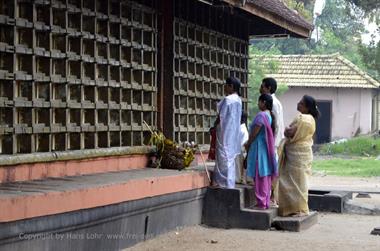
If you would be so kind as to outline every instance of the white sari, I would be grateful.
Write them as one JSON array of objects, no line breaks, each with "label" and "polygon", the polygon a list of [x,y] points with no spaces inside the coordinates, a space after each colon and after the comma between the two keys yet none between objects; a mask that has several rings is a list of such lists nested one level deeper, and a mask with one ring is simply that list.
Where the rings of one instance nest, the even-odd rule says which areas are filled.
[{"label": "white sari", "polygon": [[213,178],[215,183],[221,187],[234,188],[235,186],[235,157],[241,152],[240,130],[242,107],[242,103],[240,97],[236,94],[231,94],[224,98],[218,105],[219,118],[220,120],[217,126],[216,139],[216,162]]}]

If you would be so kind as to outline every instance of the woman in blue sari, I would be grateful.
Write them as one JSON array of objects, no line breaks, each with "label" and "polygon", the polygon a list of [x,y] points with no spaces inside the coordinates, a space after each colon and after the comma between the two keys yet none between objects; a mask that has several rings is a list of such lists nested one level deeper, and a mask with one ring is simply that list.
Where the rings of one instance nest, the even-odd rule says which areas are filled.
[{"label": "woman in blue sari", "polygon": [[277,162],[275,156],[275,145],[274,141],[275,127],[275,119],[272,112],[273,102],[271,95],[267,94],[262,94],[259,98],[258,102],[259,112],[250,126],[250,133],[249,138],[245,146],[247,150],[247,175],[253,178],[255,182],[256,207],[263,209],[268,209],[270,205],[271,185],[272,177],[278,176]]}]

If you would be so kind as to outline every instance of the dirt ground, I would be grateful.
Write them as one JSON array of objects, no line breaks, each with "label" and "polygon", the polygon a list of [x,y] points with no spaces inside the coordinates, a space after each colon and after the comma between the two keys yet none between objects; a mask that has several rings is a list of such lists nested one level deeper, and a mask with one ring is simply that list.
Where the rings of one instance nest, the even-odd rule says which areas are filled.
[{"label": "dirt ground", "polygon": [[[352,250],[369,251],[380,251],[380,236],[371,235],[370,232],[376,227],[380,227],[380,216],[371,216],[327,213],[319,213],[318,223],[307,230],[299,233],[278,231],[274,230],[266,231],[235,229],[224,229],[210,228],[206,226],[194,226],[176,230],[147,241],[138,244],[126,250],[130,251],[152,251],[165,250],[169,251],[202,250],[228,251],[232,250],[257,251],[287,250],[296,251],[315,251],[319,250],[328,251],[348,251]],[[377,200],[380,193],[380,177],[370,178],[351,178],[328,176],[314,174],[310,181],[310,188],[337,188],[341,190],[345,190],[368,191],[374,192],[372,201]]]},{"label": "dirt ground", "polygon": [[301,251],[321,250],[326,251],[348,251],[352,250],[369,251],[380,251],[380,236],[370,235],[371,230],[375,227],[380,227],[380,216],[367,216],[336,214],[319,214],[318,223],[309,229],[299,233],[278,231],[266,231],[235,229],[228,230],[198,226],[189,227],[168,233],[151,240],[146,241],[126,250],[142,251],[148,251],[171,250],[175,251],[196,250],[211,250],[230,251],[232,250],[257,251],[261,250],[266,251],[284,250]]}]

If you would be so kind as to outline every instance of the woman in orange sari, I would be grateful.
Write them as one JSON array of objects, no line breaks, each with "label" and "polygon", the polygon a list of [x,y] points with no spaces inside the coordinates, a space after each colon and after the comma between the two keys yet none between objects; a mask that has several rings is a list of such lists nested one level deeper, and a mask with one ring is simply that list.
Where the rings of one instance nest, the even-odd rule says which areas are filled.
[{"label": "woman in orange sari", "polygon": [[279,188],[279,206],[278,211],[280,216],[304,216],[309,214],[308,201],[308,179],[311,173],[311,167],[313,156],[312,152],[313,138],[316,126],[316,120],[320,115],[314,98],[305,94],[296,107],[300,113],[287,129],[285,129],[285,138],[279,148]]}]

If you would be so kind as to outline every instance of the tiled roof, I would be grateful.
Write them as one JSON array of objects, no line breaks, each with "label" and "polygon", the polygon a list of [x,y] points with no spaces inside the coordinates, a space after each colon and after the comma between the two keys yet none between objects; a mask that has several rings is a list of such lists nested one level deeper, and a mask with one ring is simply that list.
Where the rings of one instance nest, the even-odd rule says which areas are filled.
[{"label": "tiled roof", "polygon": [[[380,83],[375,80],[355,65],[337,53],[336,54],[324,55],[256,55],[251,59],[257,60],[267,66],[265,70],[265,76],[275,78],[279,83],[284,84],[290,87],[328,87],[351,88],[380,88]],[[269,65],[272,61],[275,66],[275,70],[270,71]]]},{"label": "tiled roof", "polygon": [[295,11],[290,9],[282,2],[278,0],[247,0],[247,2],[251,4],[259,7],[267,11],[277,15],[282,18],[296,25],[300,26],[309,30],[313,30],[313,25],[311,24],[302,17],[296,12]]}]

